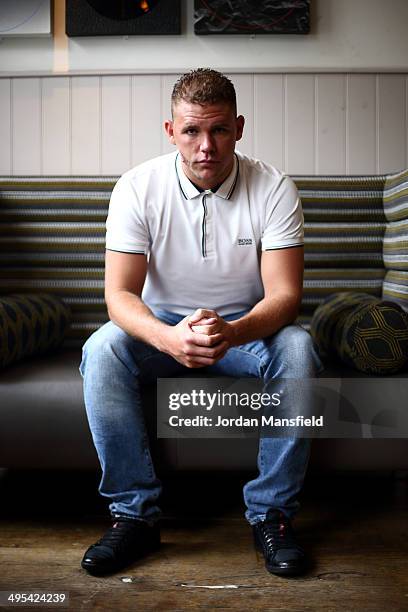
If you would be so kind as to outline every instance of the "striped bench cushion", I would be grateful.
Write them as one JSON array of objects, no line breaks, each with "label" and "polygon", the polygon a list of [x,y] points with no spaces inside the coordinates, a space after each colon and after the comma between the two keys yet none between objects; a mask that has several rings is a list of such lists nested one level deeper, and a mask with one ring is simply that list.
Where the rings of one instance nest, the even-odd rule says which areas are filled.
[{"label": "striped bench cushion", "polygon": [[[105,224],[110,194],[118,177],[82,177],[0,177],[0,293],[35,292],[53,293],[63,298],[70,306],[73,314],[72,327],[66,345],[79,345],[108,318],[104,301],[104,270]],[[301,195],[305,219],[305,272],[304,295],[300,320],[307,325],[314,310],[330,293],[341,291],[362,291],[381,297],[384,273],[382,250],[386,221],[382,203],[385,177],[294,177]]]},{"label": "striped bench cushion", "polygon": [[408,170],[391,175],[386,178],[384,190],[384,210],[387,222],[383,246],[383,255],[384,265],[387,271],[383,287],[383,298],[396,301],[408,312]]},{"label": "striped bench cushion", "polygon": [[104,274],[105,224],[110,196],[117,177],[2,177],[0,181],[0,292],[4,294],[14,292],[44,292],[58,295],[70,306],[73,318],[70,331],[65,344],[77,346],[108,318],[104,301]]},{"label": "striped bench cushion", "polygon": [[330,294],[347,291],[362,292],[369,294],[376,297],[381,297],[383,282],[385,270],[376,268],[370,269],[366,268],[344,269],[310,269],[306,268],[304,275],[304,289],[301,314],[303,315],[312,314],[316,307],[322,303]]},{"label": "striped bench cushion", "polygon": [[384,248],[383,255],[385,268],[393,270],[408,270],[408,171],[404,171],[387,177],[384,190],[384,210],[387,221],[387,225],[384,240]]},{"label": "striped bench cushion", "polygon": [[301,197],[305,220],[310,222],[329,223],[336,221],[341,222],[372,222],[385,220],[383,206],[383,190],[386,176],[293,176]]},{"label": "striped bench cushion", "polygon": [[383,299],[387,299],[397,303],[408,313],[408,271],[390,270],[386,272],[383,285],[383,294],[382,292]]},{"label": "striped bench cushion", "polygon": [[383,268],[383,240],[386,222],[383,207],[383,192],[385,176],[324,176],[318,177],[294,176],[294,180],[298,188],[302,202],[305,222],[305,262],[307,268],[319,267],[356,267]]}]

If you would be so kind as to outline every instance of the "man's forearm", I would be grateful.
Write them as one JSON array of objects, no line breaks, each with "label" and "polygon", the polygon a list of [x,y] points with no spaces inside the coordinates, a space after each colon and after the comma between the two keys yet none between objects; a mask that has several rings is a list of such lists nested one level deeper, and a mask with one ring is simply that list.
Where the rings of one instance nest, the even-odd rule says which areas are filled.
[{"label": "man's forearm", "polygon": [[161,351],[165,351],[166,343],[166,336],[169,326],[158,319],[155,316],[148,306],[144,303],[140,297],[128,291],[117,291],[107,299],[108,311],[111,320],[125,331],[131,336],[151,345]]},{"label": "man's forearm", "polygon": [[293,323],[299,313],[300,300],[296,297],[289,295],[279,295],[261,299],[246,315],[230,323],[234,331],[234,345],[239,345],[272,335],[284,326]]}]

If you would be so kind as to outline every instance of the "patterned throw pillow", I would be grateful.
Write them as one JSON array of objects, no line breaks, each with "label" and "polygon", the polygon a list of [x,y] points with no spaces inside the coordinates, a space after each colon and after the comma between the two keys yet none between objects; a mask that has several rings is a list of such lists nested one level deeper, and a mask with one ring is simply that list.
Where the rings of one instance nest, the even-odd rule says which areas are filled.
[{"label": "patterned throw pillow", "polygon": [[408,315],[399,305],[389,301],[384,301],[364,293],[344,292],[330,295],[316,310],[311,321],[311,333],[323,359],[339,359],[348,365],[368,374],[391,374],[402,370],[408,363]]},{"label": "patterned throw pillow", "polygon": [[70,322],[71,317],[70,308],[55,296],[44,294],[15,294],[7,296],[0,296],[0,367],[32,355],[37,355],[56,348],[60,345]]}]

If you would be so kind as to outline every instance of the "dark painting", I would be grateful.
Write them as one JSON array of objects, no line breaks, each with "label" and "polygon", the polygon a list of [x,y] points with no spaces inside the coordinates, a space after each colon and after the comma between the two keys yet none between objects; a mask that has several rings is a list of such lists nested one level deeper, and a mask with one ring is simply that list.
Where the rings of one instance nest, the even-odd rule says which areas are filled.
[{"label": "dark painting", "polygon": [[66,0],[66,34],[71,37],[78,36],[145,35],[181,34],[180,0]]},{"label": "dark painting", "polygon": [[272,0],[261,2],[252,0],[195,0],[194,25],[195,33],[200,35],[211,34],[307,34],[310,30],[310,0]]}]

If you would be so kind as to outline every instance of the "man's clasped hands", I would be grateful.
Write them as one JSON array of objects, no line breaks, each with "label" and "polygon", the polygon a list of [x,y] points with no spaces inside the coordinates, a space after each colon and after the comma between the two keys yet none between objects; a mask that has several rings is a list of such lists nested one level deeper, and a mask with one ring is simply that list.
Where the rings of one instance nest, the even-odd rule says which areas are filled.
[{"label": "man's clasped hands", "polygon": [[235,331],[233,326],[222,318],[215,310],[199,308],[193,314],[186,317],[168,331],[168,351],[177,361],[190,368],[198,368],[213,365],[223,357],[229,348],[235,344]]}]

